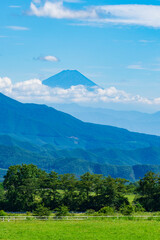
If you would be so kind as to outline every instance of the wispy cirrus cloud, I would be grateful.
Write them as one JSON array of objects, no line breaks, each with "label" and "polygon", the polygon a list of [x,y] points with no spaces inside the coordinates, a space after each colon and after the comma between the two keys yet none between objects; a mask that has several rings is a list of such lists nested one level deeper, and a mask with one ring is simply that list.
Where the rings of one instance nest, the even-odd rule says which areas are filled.
[{"label": "wispy cirrus cloud", "polygon": [[44,61],[49,62],[57,62],[60,60],[55,56],[50,55],[46,56],[41,56],[37,58],[33,58],[36,60]]},{"label": "wispy cirrus cloud", "polygon": [[147,69],[142,66],[143,65],[138,64],[134,64],[136,65],[128,65],[127,68],[130,69],[140,70],[144,70]]},{"label": "wispy cirrus cloud", "polygon": [[21,6],[19,5],[10,5],[9,8],[21,8]]},{"label": "wispy cirrus cloud", "polygon": [[16,31],[26,31],[31,30],[27,27],[17,26],[6,26],[6,28]]},{"label": "wispy cirrus cloud", "polygon": [[151,43],[155,43],[155,41],[154,40],[150,40],[142,39],[143,40],[139,40],[139,42],[144,44]]},{"label": "wispy cirrus cloud", "polygon": [[30,10],[28,14],[37,16],[38,17],[47,17],[59,19],[74,19],[80,21],[86,22],[86,24],[90,23],[91,24],[95,23],[98,24],[109,24],[132,25],[137,25],[149,27],[160,28],[160,5],[150,5],[132,4],[110,5],[88,6],[83,8],[79,10],[72,9],[65,6],[64,1],[47,1],[39,6],[32,2],[31,1]]},{"label": "wispy cirrus cloud", "polygon": [[141,64],[137,63],[139,64],[128,65],[126,68],[128,69],[135,70],[140,70],[151,71],[156,72],[160,71],[160,63],[156,63],[155,65],[155,63],[147,65],[143,64],[139,63]]}]

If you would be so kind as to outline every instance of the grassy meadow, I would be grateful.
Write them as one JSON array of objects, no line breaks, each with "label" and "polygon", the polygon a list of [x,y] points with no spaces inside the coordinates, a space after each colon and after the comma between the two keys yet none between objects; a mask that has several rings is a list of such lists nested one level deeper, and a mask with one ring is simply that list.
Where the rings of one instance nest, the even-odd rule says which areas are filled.
[{"label": "grassy meadow", "polygon": [[160,222],[155,220],[142,220],[138,221],[132,220],[114,220],[106,219],[104,220],[68,221],[29,221],[7,222],[0,222],[0,239],[7,240],[29,240],[27,239],[36,240],[96,240],[151,240],[149,239],[160,240]]},{"label": "grassy meadow", "polygon": [[132,204],[133,201],[136,195],[134,194],[129,194],[125,196],[127,197],[129,202]]}]

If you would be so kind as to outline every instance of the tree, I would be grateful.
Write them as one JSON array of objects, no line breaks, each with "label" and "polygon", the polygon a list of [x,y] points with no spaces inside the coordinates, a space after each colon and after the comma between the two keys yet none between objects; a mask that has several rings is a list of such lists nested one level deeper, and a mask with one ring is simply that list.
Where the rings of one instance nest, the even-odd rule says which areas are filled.
[{"label": "tree", "polygon": [[84,174],[80,177],[79,185],[79,189],[81,193],[84,192],[82,193],[86,193],[85,194],[87,201],[89,200],[89,194],[93,192],[94,190],[94,185],[93,180],[94,176],[88,172]]},{"label": "tree", "polygon": [[63,197],[62,204],[68,206],[72,211],[77,209],[77,185],[78,181],[74,174],[62,174],[64,175],[60,175],[60,184],[61,188],[63,191]]},{"label": "tree", "polygon": [[5,208],[6,200],[5,196],[5,192],[2,184],[0,182],[0,208],[3,209]]},{"label": "tree", "polygon": [[52,209],[58,208],[63,205],[68,207],[72,211],[85,211],[88,209],[92,209],[98,211],[102,208],[107,206],[115,208],[117,210],[124,204],[129,205],[128,201],[124,194],[125,194],[126,190],[126,180],[122,179],[114,179],[111,177],[105,177],[101,175],[87,173],[83,174],[78,180],[73,174],[67,174],[59,175],[53,171],[49,174],[42,170],[37,168],[37,166],[31,164],[27,165],[24,164],[22,165],[11,166],[8,170],[3,183],[5,190],[5,195],[7,200],[8,208],[4,208],[10,211],[31,211],[35,210],[39,206],[43,206]]},{"label": "tree", "polygon": [[146,211],[160,211],[160,176],[152,172],[148,172],[139,182],[139,187],[138,185],[137,191],[139,195],[135,201],[136,204],[139,203],[141,204],[143,208],[145,208]]},{"label": "tree", "polygon": [[58,207],[61,203],[62,198],[60,192],[58,191],[60,188],[60,182],[59,175],[55,172],[51,171],[51,173],[47,175],[47,176],[44,180],[42,187],[41,195],[42,201],[43,204],[51,209],[54,209]]},{"label": "tree", "polygon": [[3,184],[6,191],[6,196],[8,203],[8,208],[12,210],[13,211],[32,211],[34,208],[36,204],[36,197],[37,193],[39,190],[39,180],[40,176],[45,173],[43,171],[37,168],[37,166],[31,164],[29,165],[24,164],[22,165],[18,165],[9,167],[9,168],[6,175],[5,175]]}]

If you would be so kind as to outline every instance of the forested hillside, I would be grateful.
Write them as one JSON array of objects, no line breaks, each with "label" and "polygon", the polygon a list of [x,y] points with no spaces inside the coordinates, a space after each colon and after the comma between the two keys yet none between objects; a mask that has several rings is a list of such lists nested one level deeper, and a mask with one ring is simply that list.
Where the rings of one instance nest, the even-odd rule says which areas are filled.
[{"label": "forested hillside", "polygon": [[6,95],[0,94],[0,110],[1,114],[0,123],[0,166],[2,174],[10,165],[26,163],[27,165],[32,163],[48,171],[54,170],[60,173],[73,173],[78,176],[88,171],[92,173],[108,175],[115,177],[122,177],[134,181],[140,177],[144,177],[145,169],[159,172],[160,160],[160,137],[149,135],[130,132],[124,129],[101,125],[85,123],[69,115],[47,106],[34,104],[23,104],[5,96]]}]

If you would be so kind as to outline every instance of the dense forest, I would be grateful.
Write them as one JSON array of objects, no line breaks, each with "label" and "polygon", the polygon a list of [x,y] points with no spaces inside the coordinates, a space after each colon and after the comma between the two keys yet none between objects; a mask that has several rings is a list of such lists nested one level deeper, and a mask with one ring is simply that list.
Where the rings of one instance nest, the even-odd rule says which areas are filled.
[{"label": "dense forest", "polygon": [[[21,165],[10,166],[4,178],[3,184],[0,185],[0,209],[13,212],[20,211],[33,211],[40,206],[46,207],[51,210],[54,210],[62,206],[66,206],[70,211],[79,212],[84,212],[90,209],[97,211],[105,207],[109,207],[119,212],[122,208],[126,208],[138,211],[144,210],[149,211],[160,211],[160,176],[155,174],[152,172],[147,173],[144,178],[133,184],[124,179],[117,178],[115,179],[110,176],[106,177],[102,175],[86,173],[77,178],[74,174],[58,174],[54,172],[47,173],[36,166],[31,164],[27,165],[25,164]],[[132,204],[128,201],[128,199],[125,195],[129,193],[136,193],[135,198]]]}]

